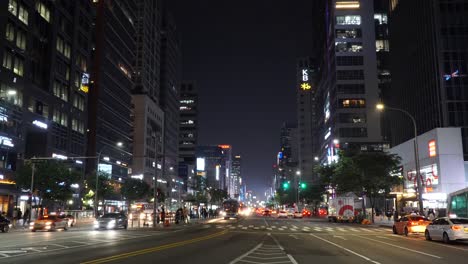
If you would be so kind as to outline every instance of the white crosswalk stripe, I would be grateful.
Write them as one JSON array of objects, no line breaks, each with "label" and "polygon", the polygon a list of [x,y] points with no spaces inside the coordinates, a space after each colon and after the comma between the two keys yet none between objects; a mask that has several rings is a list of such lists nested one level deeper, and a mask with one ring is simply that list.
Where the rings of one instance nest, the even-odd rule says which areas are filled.
[{"label": "white crosswalk stripe", "polygon": [[[211,225],[218,229],[240,230],[246,231],[251,230],[281,232],[279,231],[288,232],[307,232],[305,233],[314,232],[319,232],[342,233],[364,233],[386,232],[391,233],[391,228],[374,227],[370,227],[344,226],[320,226],[316,225],[310,226],[302,226],[298,227],[297,225],[281,226],[250,225],[241,225],[243,224],[235,225],[218,225]],[[131,235],[126,234],[127,237]]]}]

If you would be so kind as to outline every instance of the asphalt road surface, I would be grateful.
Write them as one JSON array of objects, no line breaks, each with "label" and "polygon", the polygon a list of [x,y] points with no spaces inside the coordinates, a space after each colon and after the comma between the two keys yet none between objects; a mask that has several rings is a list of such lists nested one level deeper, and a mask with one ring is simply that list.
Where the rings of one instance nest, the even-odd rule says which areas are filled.
[{"label": "asphalt road surface", "polygon": [[168,263],[172,264],[201,263],[252,263],[256,264],[273,263],[383,263],[467,263],[468,255],[468,243],[447,244],[425,241],[421,234],[408,237],[393,235],[390,228],[352,224],[329,223],[322,219],[283,219],[256,217],[250,217],[242,220],[231,220],[213,219],[201,224],[191,225],[169,230],[158,230],[146,229],[97,231],[86,229],[52,232],[15,232],[0,234],[0,263],[84,263],[88,264],[109,263]]}]

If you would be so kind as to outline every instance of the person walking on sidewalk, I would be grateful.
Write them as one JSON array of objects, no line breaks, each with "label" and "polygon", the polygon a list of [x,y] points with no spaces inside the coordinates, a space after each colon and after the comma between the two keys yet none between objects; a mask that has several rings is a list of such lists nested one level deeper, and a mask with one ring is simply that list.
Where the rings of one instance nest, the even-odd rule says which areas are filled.
[{"label": "person walking on sidewalk", "polygon": [[30,210],[28,209],[27,208],[23,216],[23,222],[22,224],[24,228],[25,224],[29,221]]},{"label": "person walking on sidewalk", "polygon": [[22,212],[20,208],[18,208],[17,215],[17,221],[18,225],[20,225],[20,221],[24,219],[22,219],[23,215]]},{"label": "person walking on sidewalk", "polygon": [[189,222],[189,218],[188,211],[186,207],[187,206],[184,206],[183,211],[183,218],[185,223],[188,224]]}]

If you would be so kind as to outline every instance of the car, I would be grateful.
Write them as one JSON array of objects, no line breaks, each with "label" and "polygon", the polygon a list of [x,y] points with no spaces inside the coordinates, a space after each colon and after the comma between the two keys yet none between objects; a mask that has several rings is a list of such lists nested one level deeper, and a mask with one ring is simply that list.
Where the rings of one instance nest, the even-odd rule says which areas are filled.
[{"label": "car", "polygon": [[468,240],[468,218],[456,218],[443,217],[434,219],[427,227],[426,225],[425,236],[426,240],[441,240],[445,243],[449,243],[456,240]]},{"label": "car", "polygon": [[288,217],[293,217],[294,215],[294,210],[288,210],[287,213]]},{"label": "car", "polygon": [[66,218],[68,222],[68,226],[71,227],[72,227],[76,224],[76,220],[75,220],[74,216],[70,215],[71,214],[65,215],[66,214],[62,214],[60,215],[59,216],[59,217],[64,219]]},{"label": "car", "polygon": [[282,210],[278,211],[277,217],[280,218],[288,218],[288,215],[286,211]]},{"label": "car", "polygon": [[128,219],[126,215],[122,212],[123,213],[106,213],[94,221],[94,229],[98,230],[99,229],[113,229],[122,228],[127,229],[128,225]]},{"label": "car", "polygon": [[10,220],[5,217],[1,215],[0,216],[0,230],[4,233],[9,232],[9,228],[10,229],[12,225],[11,226]]},{"label": "car", "polygon": [[302,218],[303,216],[304,215],[300,212],[296,211],[295,213],[294,211],[293,218]]},{"label": "car", "polygon": [[311,217],[311,211],[307,210],[308,209],[303,209],[302,213],[303,217]]},{"label": "car", "polygon": [[392,228],[394,234],[403,234],[406,236],[411,233],[424,233],[426,229],[426,225],[427,227],[431,222],[429,219],[423,216],[415,215],[406,215],[395,221]]},{"label": "car", "polygon": [[30,227],[29,227],[32,232],[36,232],[37,230],[54,231],[60,229],[62,229],[66,231],[68,228],[68,219],[66,218],[61,218],[57,215],[44,215],[39,217],[36,221],[30,223]]},{"label": "car", "polygon": [[271,216],[271,211],[267,209],[263,211],[262,215],[265,216]]}]

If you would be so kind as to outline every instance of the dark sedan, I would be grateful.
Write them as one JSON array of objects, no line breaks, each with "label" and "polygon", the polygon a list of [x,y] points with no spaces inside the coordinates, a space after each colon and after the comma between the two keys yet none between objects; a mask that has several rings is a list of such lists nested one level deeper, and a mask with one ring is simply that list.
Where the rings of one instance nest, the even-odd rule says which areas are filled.
[{"label": "dark sedan", "polygon": [[127,229],[128,223],[128,219],[126,215],[122,213],[107,213],[95,220],[94,225],[94,229],[115,229],[122,228]]}]

